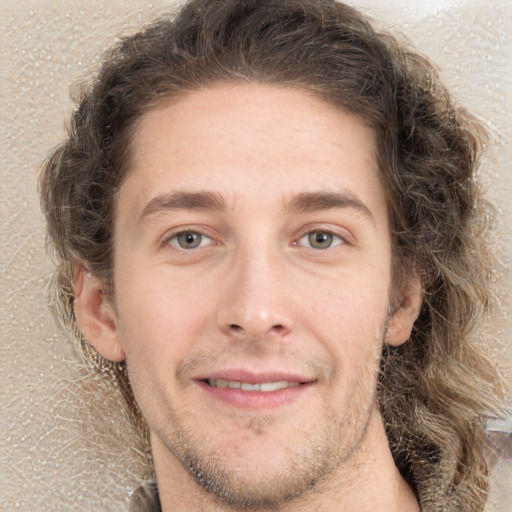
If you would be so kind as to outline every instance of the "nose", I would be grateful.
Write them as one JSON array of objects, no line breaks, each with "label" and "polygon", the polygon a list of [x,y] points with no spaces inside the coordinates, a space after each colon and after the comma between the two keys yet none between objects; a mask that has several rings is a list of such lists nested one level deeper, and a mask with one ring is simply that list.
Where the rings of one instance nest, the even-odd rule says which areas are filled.
[{"label": "nose", "polygon": [[233,261],[221,292],[218,313],[218,326],[223,333],[234,339],[253,341],[274,340],[281,340],[293,329],[294,323],[293,307],[287,288],[283,261],[276,254],[252,253],[248,251],[244,256],[240,254]]}]

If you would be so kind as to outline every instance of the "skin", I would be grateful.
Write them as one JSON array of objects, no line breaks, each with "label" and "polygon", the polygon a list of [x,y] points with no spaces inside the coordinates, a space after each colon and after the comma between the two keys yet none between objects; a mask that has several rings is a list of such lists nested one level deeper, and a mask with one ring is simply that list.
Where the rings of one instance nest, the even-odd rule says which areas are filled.
[{"label": "skin", "polygon": [[[163,510],[382,510],[419,511],[416,500],[394,465],[376,402],[378,366],[383,342],[396,345],[407,341],[421,303],[421,286],[416,276],[396,295],[391,282],[391,237],[384,191],[377,174],[375,133],[356,116],[342,112],[302,91],[271,86],[226,84],[191,93],[178,101],[147,112],[139,121],[133,146],[134,166],[120,190],[115,223],[114,298],[110,301],[102,291],[104,285],[83,268],[77,274],[74,311],[88,340],[109,360],[126,360],[133,390],[148,424]],[[207,379],[253,382],[288,381],[293,387],[269,392],[212,387]],[[390,304],[390,297],[399,295],[398,304]]]}]

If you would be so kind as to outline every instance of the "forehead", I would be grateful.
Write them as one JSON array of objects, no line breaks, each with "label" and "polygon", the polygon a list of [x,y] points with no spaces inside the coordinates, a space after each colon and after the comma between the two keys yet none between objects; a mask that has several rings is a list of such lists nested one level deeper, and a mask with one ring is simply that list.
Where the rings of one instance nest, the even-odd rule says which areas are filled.
[{"label": "forehead", "polygon": [[279,194],[283,201],[296,194],[320,190],[355,193],[359,195],[383,195],[378,176],[375,134],[359,117],[342,111],[304,91],[270,85],[253,84],[249,85],[225,84],[189,93],[176,102],[170,102],[148,112],[141,118],[134,135],[132,152],[133,160],[132,170],[123,187],[134,191],[142,203],[161,191],[186,190],[215,190],[225,196],[228,203],[252,198],[270,200]]}]

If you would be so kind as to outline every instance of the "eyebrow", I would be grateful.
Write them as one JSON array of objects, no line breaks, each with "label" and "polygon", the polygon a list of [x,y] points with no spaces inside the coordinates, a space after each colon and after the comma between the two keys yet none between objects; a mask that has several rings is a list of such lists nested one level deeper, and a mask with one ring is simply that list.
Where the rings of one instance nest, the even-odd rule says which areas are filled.
[{"label": "eyebrow", "polygon": [[287,206],[287,211],[292,212],[302,213],[320,210],[337,209],[351,209],[361,214],[363,218],[369,221],[376,226],[376,221],[370,209],[355,195],[349,192],[329,192],[319,191],[317,192],[309,192],[301,193],[293,197]]},{"label": "eyebrow", "polygon": [[151,217],[167,211],[183,209],[192,210],[205,210],[222,211],[226,209],[226,205],[224,200],[221,195],[213,192],[194,192],[180,191],[176,192],[167,193],[156,196],[147,203],[138,219],[138,223],[141,224]]},{"label": "eyebrow", "polygon": [[[177,191],[156,196],[147,203],[138,219],[139,224],[144,223],[147,219],[164,212],[182,209],[187,210],[197,210],[226,211],[226,204],[224,199],[219,193],[204,191],[195,192],[183,191]],[[332,192],[319,191],[315,192],[305,192],[295,195],[284,209],[290,213],[304,213],[322,210],[335,209],[352,209],[359,213],[367,220],[376,225],[375,219],[370,209],[356,196],[349,192]]]}]

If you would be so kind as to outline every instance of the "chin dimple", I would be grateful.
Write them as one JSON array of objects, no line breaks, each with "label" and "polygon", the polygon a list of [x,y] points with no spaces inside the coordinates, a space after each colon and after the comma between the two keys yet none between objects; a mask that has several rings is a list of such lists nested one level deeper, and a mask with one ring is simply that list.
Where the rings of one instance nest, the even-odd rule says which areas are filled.
[{"label": "chin dimple", "polygon": [[239,389],[243,391],[252,391],[269,392],[298,386],[300,382],[292,381],[262,382],[260,383],[249,383],[237,381],[230,381],[223,379],[207,379],[206,381],[209,386],[216,388],[222,388]]}]

